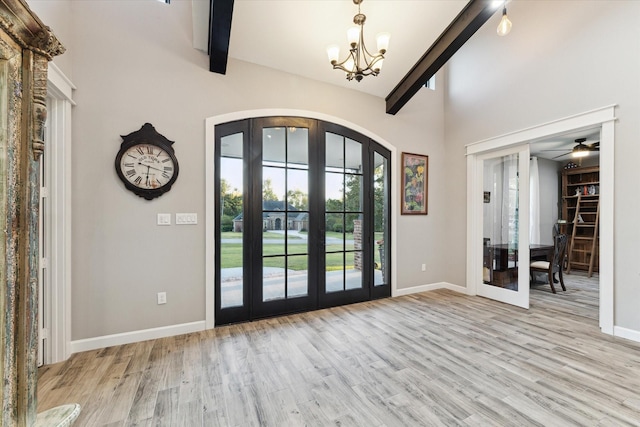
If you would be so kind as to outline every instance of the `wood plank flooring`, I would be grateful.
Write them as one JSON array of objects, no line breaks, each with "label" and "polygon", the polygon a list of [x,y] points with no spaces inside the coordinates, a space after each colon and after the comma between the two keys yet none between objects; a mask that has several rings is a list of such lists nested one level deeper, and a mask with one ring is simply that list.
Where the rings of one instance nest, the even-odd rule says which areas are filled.
[{"label": "wood plank flooring", "polygon": [[77,426],[454,426],[611,426],[640,425],[640,344],[599,333],[597,279],[584,278],[578,273],[566,276],[567,291],[553,295],[547,285],[533,288],[531,294],[531,307],[528,311],[485,299],[442,290],[218,328],[209,331],[74,354],[68,361],[40,368],[38,387],[39,411],[72,401],[83,405]]}]

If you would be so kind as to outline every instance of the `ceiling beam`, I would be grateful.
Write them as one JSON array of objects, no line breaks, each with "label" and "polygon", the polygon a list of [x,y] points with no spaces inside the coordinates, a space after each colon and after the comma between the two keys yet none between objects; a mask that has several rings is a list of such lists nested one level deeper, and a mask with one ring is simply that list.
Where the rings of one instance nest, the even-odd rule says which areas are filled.
[{"label": "ceiling beam", "polygon": [[470,1],[421,58],[389,94],[386,98],[386,113],[395,115],[424,85],[472,36],[498,9],[491,0],[470,0]]},{"label": "ceiling beam", "polygon": [[226,74],[230,37],[234,0],[210,0],[209,45],[209,63],[210,71],[221,74]]}]

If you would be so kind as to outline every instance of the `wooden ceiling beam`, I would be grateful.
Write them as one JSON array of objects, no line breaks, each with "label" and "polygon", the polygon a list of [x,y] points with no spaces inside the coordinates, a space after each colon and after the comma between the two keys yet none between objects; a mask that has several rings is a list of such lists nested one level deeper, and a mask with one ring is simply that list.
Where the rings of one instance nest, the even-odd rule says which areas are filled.
[{"label": "wooden ceiling beam", "polygon": [[389,94],[386,98],[386,113],[395,115],[424,85],[472,36],[500,7],[496,8],[492,0],[471,0],[470,1],[421,58]]},{"label": "wooden ceiling beam", "polygon": [[209,42],[210,71],[221,74],[226,74],[230,37],[232,19],[234,0],[210,0]]}]

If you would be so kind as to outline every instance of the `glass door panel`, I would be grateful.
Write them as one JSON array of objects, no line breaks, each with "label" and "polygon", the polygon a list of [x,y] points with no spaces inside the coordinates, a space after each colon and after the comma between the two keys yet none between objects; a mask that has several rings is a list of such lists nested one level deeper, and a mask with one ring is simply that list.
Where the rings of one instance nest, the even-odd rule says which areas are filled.
[{"label": "glass door panel", "polygon": [[309,295],[309,282],[308,267],[309,241],[308,237],[309,215],[309,129],[300,127],[264,127],[262,131],[262,222],[263,226],[262,241],[262,302],[304,297]]},{"label": "glass door panel", "polygon": [[483,252],[482,259],[482,283],[479,288],[479,294],[508,303],[528,307],[529,280],[528,207],[528,185],[521,185],[522,181],[528,183],[528,147],[508,150],[485,156],[482,160],[482,181],[483,191],[482,228],[483,232],[482,243]]},{"label": "glass door panel", "polygon": [[374,152],[373,173],[373,191],[374,197],[373,220],[374,233],[372,237],[373,255],[373,268],[374,286],[381,286],[389,283],[388,273],[387,258],[385,255],[385,250],[389,245],[390,240],[388,237],[388,220],[389,216],[388,207],[388,201],[390,198],[388,184],[389,176],[388,159],[377,152]]},{"label": "glass door panel", "polygon": [[220,291],[220,300],[221,308],[239,307],[244,305],[244,293],[243,244],[243,198],[244,181],[243,172],[243,133],[237,133],[221,138],[219,175],[220,179],[220,194],[219,203],[221,219],[220,260],[220,274],[221,278]]},{"label": "glass door panel", "polygon": [[363,148],[361,143],[327,131],[325,138],[325,222],[325,293],[331,293],[364,288],[363,273],[363,201],[362,190]]}]

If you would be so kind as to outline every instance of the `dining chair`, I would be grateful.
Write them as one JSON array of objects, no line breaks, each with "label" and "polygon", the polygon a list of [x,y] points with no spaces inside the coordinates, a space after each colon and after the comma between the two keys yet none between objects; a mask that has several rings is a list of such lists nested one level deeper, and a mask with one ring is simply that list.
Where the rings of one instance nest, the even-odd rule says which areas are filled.
[{"label": "dining chair", "polygon": [[533,280],[533,273],[538,272],[547,273],[548,277],[548,282],[553,293],[556,293],[553,277],[555,273],[558,273],[558,277],[563,291],[567,291],[563,279],[563,267],[562,267],[566,251],[568,238],[567,234],[557,234],[554,238],[554,249],[553,256],[551,261],[534,261],[530,263],[530,275]]}]

